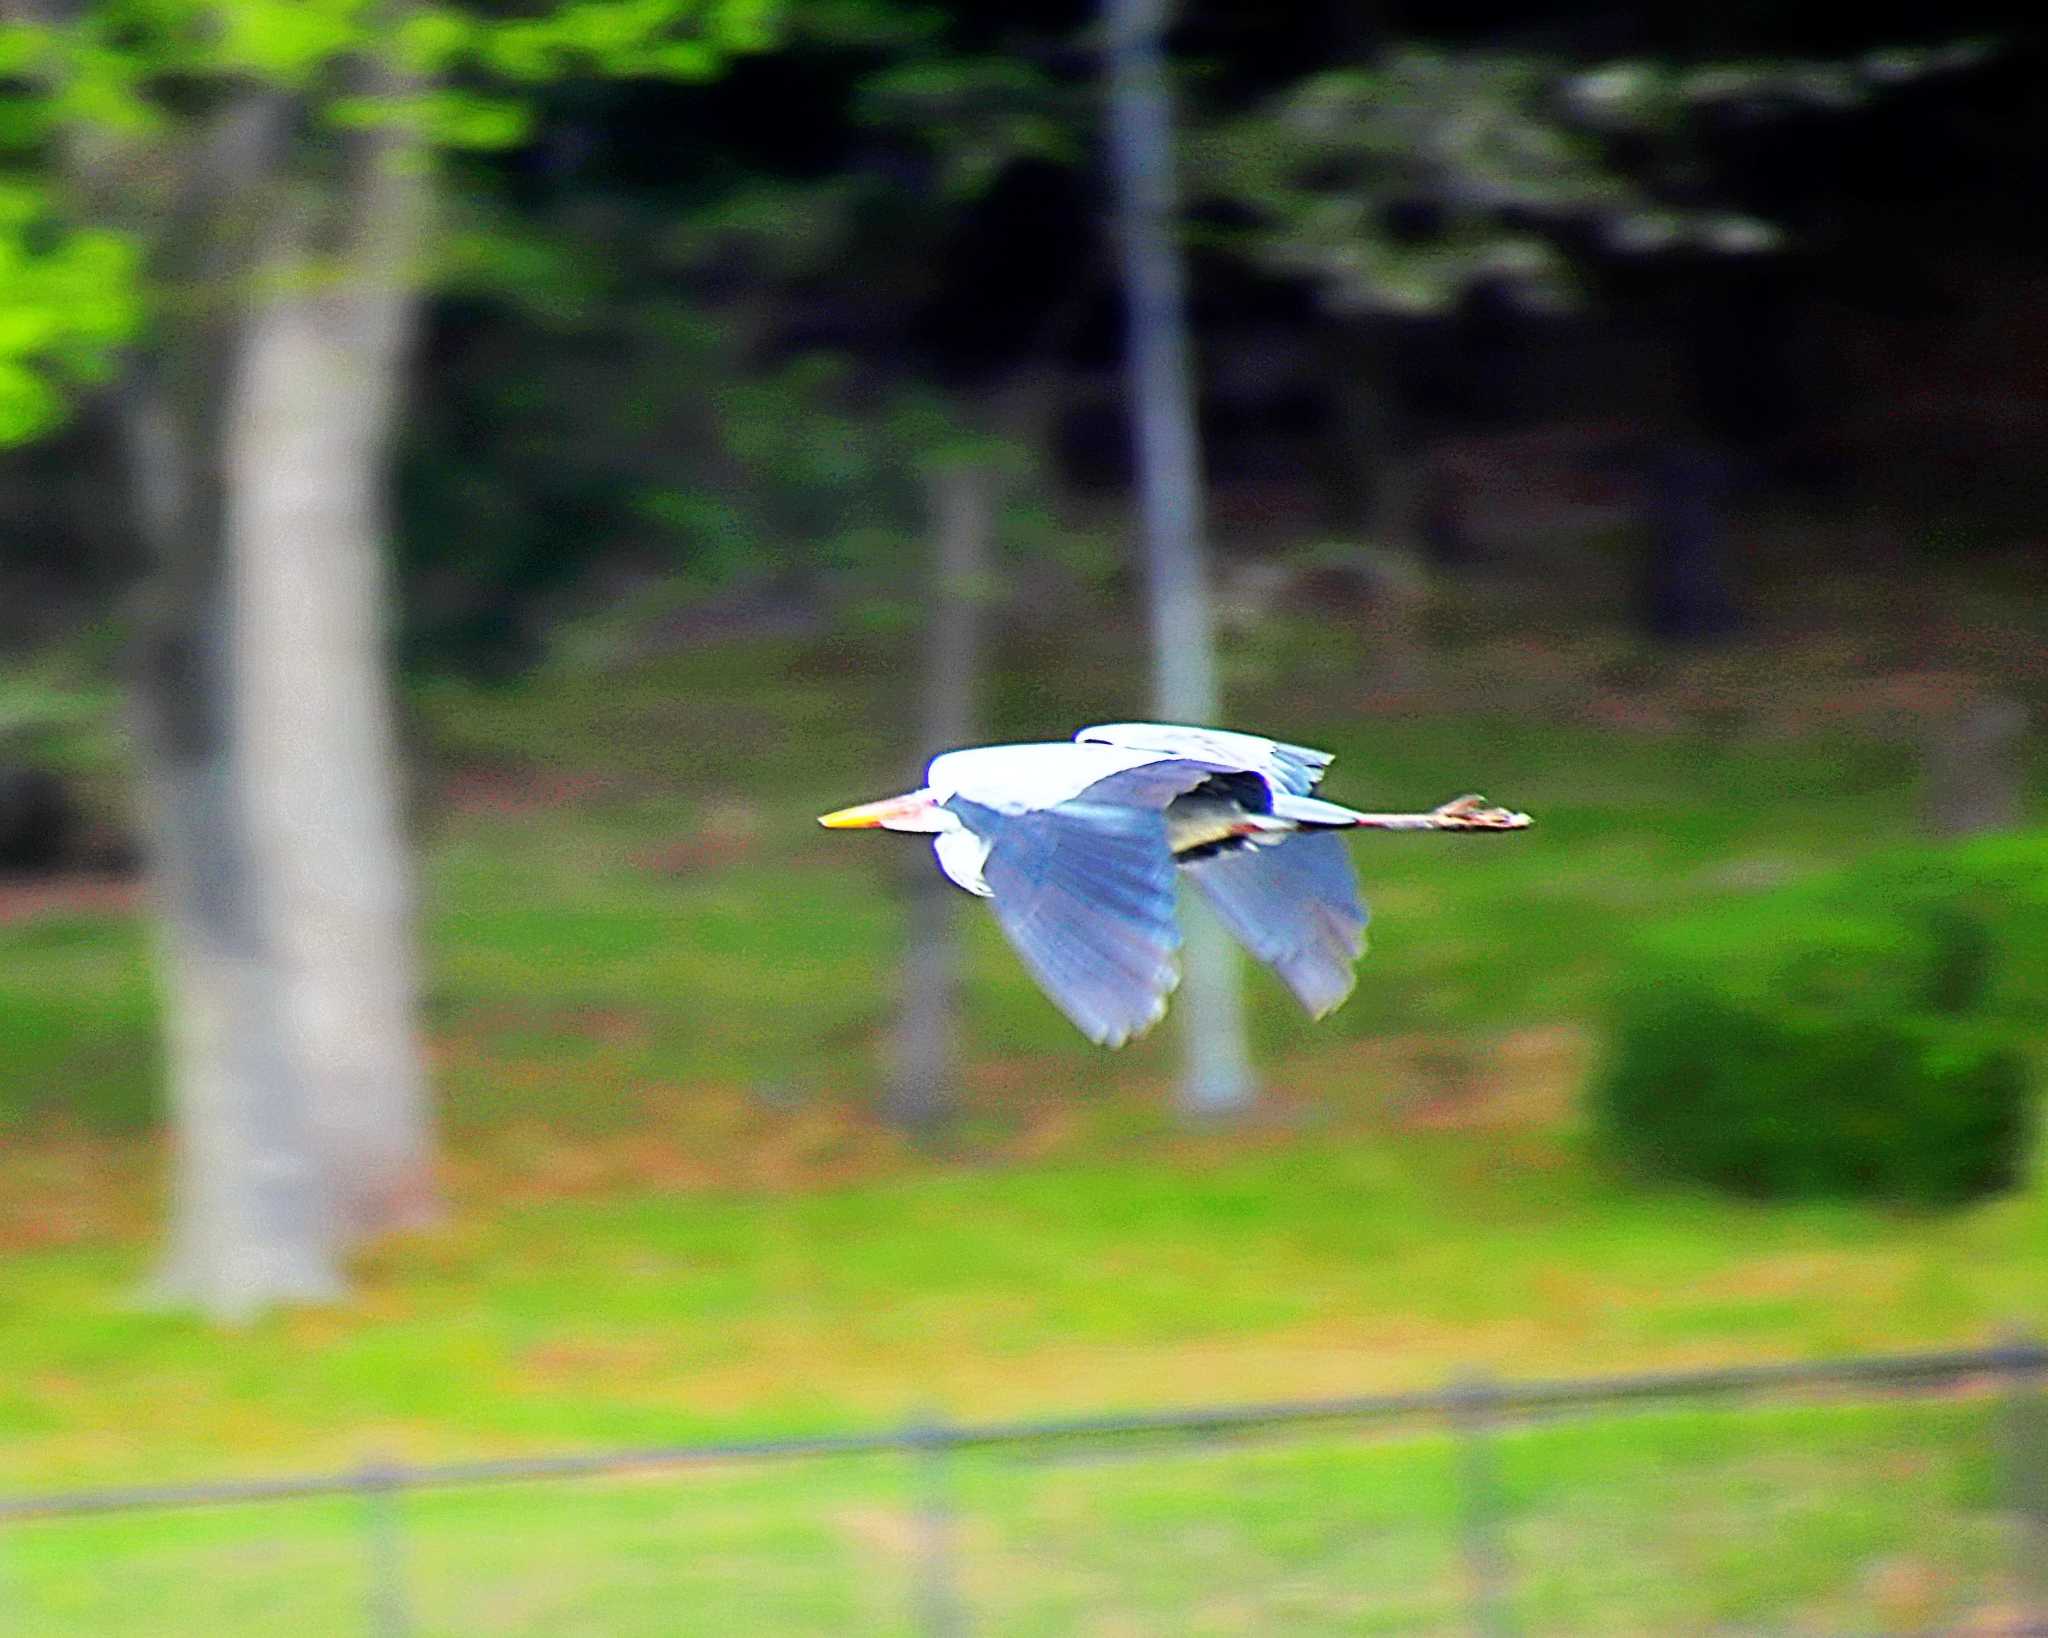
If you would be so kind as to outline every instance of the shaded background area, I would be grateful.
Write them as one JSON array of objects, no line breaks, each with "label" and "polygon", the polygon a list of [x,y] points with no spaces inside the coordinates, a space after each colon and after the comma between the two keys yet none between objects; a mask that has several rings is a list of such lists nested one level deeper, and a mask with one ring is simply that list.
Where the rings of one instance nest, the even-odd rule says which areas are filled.
[{"label": "shaded background area", "polygon": [[[2048,1198],[2034,1137],[2048,979],[2048,837],[2041,802],[2048,657],[2042,46],[2027,17],[1894,4],[1833,23],[1758,4],[1651,19],[1597,7],[1188,4],[1168,35],[1223,721],[1336,751],[1328,794],[1367,807],[1421,807],[1473,787],[1538,817],[1526,838],[1357,842],[1374,939],[1346,1008],[1311,1026],[1263,971],[1245,977],[1256,1096],[1227,1122],[1185,1120],[1172,1030],[1112,1057],[1081,1044],[981,915],[933,908],[921,842],[822,834],[813,814],[908,784],[939,721],[980,740],[1055,738],[1152,709],[1123,291],[1097,22],[1088,8],[791,3],[763,36],[683,75],[569,65],[506,95],[454,73],[488,131],[438,143],[433,235],[406,270],[419,299],[375,526],[415,892],[431,1180],[416,1203],[333,1248],[347,1295],[214,1325],[135,1303],[175,1204],[176,991],[166,985],[136,657],[161,585],[124,476],[130,366],[184,321],[154,271],[106,384],[70,384],[0,461],[0,1487],[11,1492],[899,1424],[1434,1387],[1470,1369],[1513,1378],[1975,1344],[2048,1325]],[[1936,1399],[1529,1427],[1494,1451],[1517,1621],[1531,1631],[2019,1630],[2026,1517],[2000,1384],[1967,1379]],[[959,1579],[988,1631],[1447,1631],[1466,1618],[1455,1445],[1422,1427],[1396,1436],[1038,1465],[969,1459],[955,1473]],[[656,1631],[680,1597],[720,1631],[898,1631],[915,1605],[922,1479],[880,1459],[816,1478],[735,1473],[418,1500],[413,1615],[429,1631]],[[0,1631],[198,1631],[263,1620],[288,1581],[308,1631],[354,1630],[359,1516],[322,1500],[267,1515],[33,1523],[0,1533]],[[939,987],[937,1055],[906,1091],[906,972]],[[0,134],[69,221],[56,142]],[[345,145],[304,131],[306,178],[327,179]],[[933,712],[939,664],[962,681],[957,719]]]}]

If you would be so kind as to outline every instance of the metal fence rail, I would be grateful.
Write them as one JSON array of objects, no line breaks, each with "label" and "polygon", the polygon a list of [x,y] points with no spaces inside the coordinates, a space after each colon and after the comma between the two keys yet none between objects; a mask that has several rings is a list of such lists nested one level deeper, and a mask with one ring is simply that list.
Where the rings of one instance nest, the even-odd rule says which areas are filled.
[{"label": "metal fence rail", "polygon": [[2048,1637],[2048,1344],[2025,1337],[1987,1348],[1567,1379],[1502,1380],[1470,1375],[1438,1390],[1034,1420],[955,1424],[928,1414],[900,1427],[848,1433],[632,1447],[593,1452],[431,1464],[373,1462],[348,1470],[271,1478],[65,1490],[0,1497],[0,1523],[353,1496],[363,1500],[370,1584],[366,1629],[380,1638],[400,1638],[411,1629],[404,1592],[404,1545],[397,1499],[407,1492],[585,1478],[659,1470],[899,1454],[918,1459],[920,1555],[919,1626],[932,1635],[964,1632],[968,1623],[950,1567],[953,1506],[947,1472],[949,1456],[969,1450],[1033,1452],[1122,1442],[1219,1440],[1323,1425],[1425,1423],[1449,1430],[1459,1442],[1460,1533],[1470,1631],[1493,1638],[1515,1630],[1509,1610],[1512,1573],[1502,1542],[1502,1509],[1489,1444],[1503,1427],[1686,1399],[1738,1399],[1803,1390],[1829,1390],[1843,1402],[1957,1389],[2003,1395],[2001,1488],[2017,1524],[2014,1580],[2025,1615],[2003,1630],[2014,1638]]}]

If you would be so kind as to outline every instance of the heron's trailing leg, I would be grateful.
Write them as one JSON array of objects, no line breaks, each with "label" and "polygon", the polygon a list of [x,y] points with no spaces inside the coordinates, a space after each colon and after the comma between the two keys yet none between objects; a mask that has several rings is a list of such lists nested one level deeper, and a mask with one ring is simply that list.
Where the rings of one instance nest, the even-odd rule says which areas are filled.
[{"label": "heron's trailing leg", "polygon": [[1449,801],[1425,813],[1397,814],[1356,813],[1351,822],[1354,827],[1396,830],[1424,830],[1466,832],[1522,830],[1532,823],[1527,814],[1491,805],[1481,796],[1468,794]]}]

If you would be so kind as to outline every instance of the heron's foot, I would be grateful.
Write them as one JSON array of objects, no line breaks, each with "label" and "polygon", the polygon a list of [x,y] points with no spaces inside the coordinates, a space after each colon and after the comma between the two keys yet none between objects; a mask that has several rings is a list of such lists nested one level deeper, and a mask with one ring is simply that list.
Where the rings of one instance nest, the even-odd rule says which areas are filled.
[{"label": "heron's foot", "polygon": [[1528,828],[1532,821],[1527,814],[1492,805],[1479,795],[1468,794],[1449,801],[1432,810],[1431,817],[1438,829],[1464,831],[1508,831]]}]

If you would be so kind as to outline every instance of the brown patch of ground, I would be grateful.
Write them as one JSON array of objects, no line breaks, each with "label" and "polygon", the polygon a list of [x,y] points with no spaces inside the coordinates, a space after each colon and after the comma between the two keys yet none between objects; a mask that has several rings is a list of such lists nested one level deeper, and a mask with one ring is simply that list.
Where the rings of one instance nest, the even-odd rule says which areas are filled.
[{"label": "brown patch of ground", "polygon": [[[776,1096],[743,1086],[640,1083],[631,1076],[630,1054],[645,1041],[646,1023],[629,1012],[576,1008],[541,1021],[622,1051],[617,1095],[627,1102],[616,1129],[569,1131],[543,1113],[449,1136],[439,1181],[460,1214],[622,1192],[799,1192],[852,1185],[940,1165],[1017,1166],[1145,1150],[1178,1164],[1203,1164],[1233,1155],[1363,1130],[1486,1131],[1542,1137],[1563,1121],[1591,1050],[1583,1030],[1568,1026],[1523,1030],[1474,1043],[1418,1036],[1345,1043],[1297,1058],[1275,1073],[1257,1110],[1235,1122],[1192,1129],[1174,1116],[1165,1083],[1140,1075],[1094,1095],[1065,1086],[1056,1063],[1036,1058],[993,1059],[970,1067],[956,1120],[928,1145],[886,1123],[870,1098],[846,1091]],[[0,1156],[0,1251],[146,1237],[156,1220],[162,1155],[154,1138],[107,1138],[77,1130],[35,1133]],[[439,1071],[475,1052],[475,1042],[443,1037],[429,1047]],[[518,1086],[549,1067],[509,1061],[490,1070]]]},{"label": "brown patch of ground", "polygon": [[485,814],[502,817],[544,812],[611,794],[618,788],[618,782],[597,773],[548,771],[529,767],[507,768],[475,766],[451,772],[441,787],[441,801],[449,811],[461,814]]},{"label": "brown patch of ground", "polygon": [[96,875],[65,875],[45,878],[0,878],[0,926],[19,925],[48,916],[72,914],[126,915],[135,912],[143,900],[142,882],[132,877]]},{"label": "brown patch of ground", "polygon": [[510,1033],[544,1033],[558,1039],[586,1040],[609,1046],[634,1047],[646,1044],[651,1026],[644,1014],[622,1009],[587,1005],[557,1006],[538,1004],[528,1007],[482,1006],[465,1011],[460,1030],[435,1037],[429,1044],[430,1059],[438,1065],[447,1065],[478,1056],[491,1039]]},{"label": "brown patch of ground", "polygon": [[635,1085],[631,1123],[616,1131],[569,1133],[539,1117],[471,1135],[454,1148],[444,1170],[458,1200],[526,1203],[623,1191],[788,1193],[850,1185],[936,1164],[1023,1165],[1099,1154],[1105,1146],[1146,1148],[1179,1162],[1195,1162],[1352,1130],[1547,1132],[1565,1120],[1592,1050],[1584,1029],[1553,1025],[1472,1043],[1418,1036],[1350,1043],[1296,1059],[1272,1080],[1258,1109],[1236,1122],[1192,1129],[1173,1116],[1165,1085],[1141,1076],[1099,1096],[1044,1090],[1059,1083],[1055,1064],[1031,1058],[989,1061],[970,1068],[957,1118],[932,1147],[887,1124],[867,1098],[824,1092],[790,1101],[738,1086]]},{"label": "brown patch of ground", "polygon": [[159,1144],[151,1139],[99,1137],[74,1128],[37,1130],[32,1142],[8,1141],[0,1161],[0,1253],[54,1248],[73,1244],[142,1239],[158,1218],[162,1161]]},{"label": "brown patch of ground", "polygon": [[903,1509],[869,1506],[840,1509],[835,1516],[836,1524],[846,1536],[863,1547],[884,1557],[909,1560],[928,1549],[928,1529],[914,1513]]},{"label": "brown patch of ground", "polygon": [[2029,1606],[2021,1601],[1992,1604],[1969,1612],[1944,1630],[1954,1638],[2009,1638],[2048,1630],[2048,1605]]},{"label": "brown patch of ground", "polygon": [[[1697,649],[1658,647],[1628,632],[1559,611],[1553,633],[1531,638],[1529,598],[1546,594],[1532,585],[1513,601],[1509,631],[1484,582],[1440,591],[1439,617],[1464,630],[1452,651],[1437,649],[1404,686],[1397,706],[1368,689],[1346,706],[1364,713],[1485,709],[1649,738],[1707,731],[1778,741],[1841,733],[1908,739],[1988,694],[2035,698],[2048,686],[2048,646],[2041,621],[2018,596],[1999,601],[1973,576],[1857,570],[1840,564],[1864,554],[1836,542],[1835,562],[1792,585],[1757,587],[1747,628],[1724,642]],[[1829,556],[1827,545],[1803,538],[1771,547],[1781,558]],[[1584,596],[1583,580],[1574,577],[1574,597]]]},{"label": "brown patch of ground", "polygon": [[1531,1128],[1563,1121],[1586,1074],[1593,1048],[1587,1031],[1578,1025],[1562,1024],[1513,1031],[1485,1042],[1412,1038],[1392,1043],[1401,1060],[1395,1074],[1405,1089],[1397,1108],[1396,1125],[1413,1129]]},{"label": "brown patch of ground", "polygon": [[785,1192],[842,1185],[888,1174],[910,1159],[909,1141],[852,1104],[822,1101],[792,1110],[769,1109],[743,1091],[726,1087],[644,1089],[639,1096],[641,1115],[629,1130],[568,1135],[535,1120],[481,1135],[451,1156],[445,1166],[450,1185],[459,1200],[528,1203],[625,1191],[699,1192],[723,1190]]},{"label": "brown patch of ground", "polygon": [[696,817],[688,835],[658,847],[644,849],[631,856],[635,867],[649,874],[671,878],[694,876],[717,871],[742,861],[754,852],[762,829],[760,810],[750,804],[731,801],[710,805]]}]

